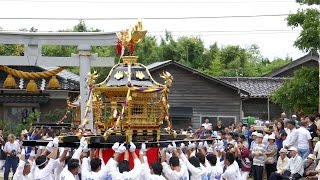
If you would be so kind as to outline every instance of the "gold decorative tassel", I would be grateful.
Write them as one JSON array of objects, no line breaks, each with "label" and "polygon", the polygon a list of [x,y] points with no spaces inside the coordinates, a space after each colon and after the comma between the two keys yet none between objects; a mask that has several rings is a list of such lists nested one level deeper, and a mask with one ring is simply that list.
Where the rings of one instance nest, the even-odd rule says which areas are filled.
[{"label": "gold decorative tassel", "polygon": [[52,76],[48,84],[48,88],[51,89],[58,89],[60,87],[58,79],[57,80],[56,76]]},{"label": "gold decorative tassel", "polygon": [[14,78],[13,78],[11,74],[8,74],[8,75],[4,82],[4,87],[9,88],[15,88],[16,86],[16,82]]},{"label": "gold decorative tassel", "polygon": [[30,80],[27,85],[26,90],[28,92],[38,92],[38,88],[37,85],[34,80]]}]

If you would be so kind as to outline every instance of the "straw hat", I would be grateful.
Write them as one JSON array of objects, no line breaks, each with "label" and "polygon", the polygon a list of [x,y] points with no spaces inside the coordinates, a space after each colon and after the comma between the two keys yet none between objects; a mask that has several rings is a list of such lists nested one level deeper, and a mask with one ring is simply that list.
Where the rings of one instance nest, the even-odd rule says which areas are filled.
[{"label": "straw hat", "polygon": [[259,133],[257,133],[257,138],[263,138],[263,134]]},{"label": "straw hat", "polygon": [[317,157],[313,154],[309,154],[308,157],[309,158],[313,160],[317,159],[315,158]]},{"label": "straw hat", "polygon": [[291,147],[287,150],[289,151],[293,151],[298,152],[296,147]]},{"label": "straw hat", "polygon": [[21,131],[21,135],[28,134],[28,131],[25,129]]},{"label": "straw hat", "polygon": [[319,141],[319,137],[315,137],[311,140],[317,142]]},{"label": "straw hat", "polygon": [[288,153],[287,149],[283,148],[282,147],[280,151],[279,152],[279,153],[283,153],[287,154]]},{"label": "straw hat", "polygon": [[270,133],[270,129],[268,128],[264,128],[263,131],[267,133]]},{"label": "straw hat", "polygon": [[275,136],[274,135],[270,135],[268,138],[268,140],[272,139],[270,140],[275,140]]},{"label": "straw hat", "polygon": [[257,136],[257,132],[255,130],[252,134],[252,136]]}]

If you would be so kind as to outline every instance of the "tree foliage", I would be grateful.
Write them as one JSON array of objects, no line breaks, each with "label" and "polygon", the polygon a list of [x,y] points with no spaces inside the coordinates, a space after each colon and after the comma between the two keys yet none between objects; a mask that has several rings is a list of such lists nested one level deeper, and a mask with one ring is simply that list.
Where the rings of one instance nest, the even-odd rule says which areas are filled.
[{"label": "tree foliage", "polygon": [[306,68],[304,67],[296,72],[292,79],[287,79],[282,86],[273,93],[271,97],[272,102],[279,104],[284,110],[289,111],[307,114],[313,113],[317,111],[318,107],[318,99],[319,91],[318,87],[319,83],[319,72],[317,68]]},{"label": "tree foliage", "polygon": [[40,118],[41,112],[40,112],[36,110],[34,112],[30,113],[26,119],[22,122],[16,123],[18,124],[13,124],[13,122],[9,122],[6,120],[0,120],[0,128],[1,126],[4,132],[4,134],[6,137],[9,133],[10,134],[20,135],[21,131],[25,129],[29,130],[30,126]]},{"label": "tree foliage", "polygon": [[318,0],[297,0],[297,2],[303,5],[307,5],[310,7],[306,8],[301,8],[295,13],[289,14],[287,18],[287,22],[288,26],[290,26],[294,28],[301,27],[302,29],[297,39],[294,44],[297,47],[301,50],[308,52],[312,51],[315,52],[320,49],[320,5],[320,1]]},{"label": "tree foliage", "polygon": [[[171,60],[176,61],[213,76],[261,76],[270,72],[291,61],[290,58],[283,59],[277,58],[274,60],[270,60],[262,56],[262,55],[258,46],[254,44],[247,47],[242,47],[238,45],[233,45],[219,46],[217,42],[215,42],[207,48],[205,47],[202,39],[194,36],[183,36],[175,39],[170,32],[166,32],[165,36],[160,38],[159,40],[154,36],[148,35],[141,43],[136,45],[134,54],[139,57],[138,61],[146,65],[150,64],[157,61]],[[72,53],[77,53],[77,47],[73,46],[47,45],[42,47],[42,54],[46,56],[70,57]],[[115,57],[116,64],[120,59],[117,55],[115,46],[103,47],[105,46],[95,46],[92,50],[93,53],[97,53],[101,57]],[[0,55],[19,55],[23,50],[23,46],[15,45],[0,45]],[[59,32],[97,32],[102,30],[88,27],[84,21],[80,20],[78,24],[69,29],[62,30]],[[99,77],[96,82],[104,81],[111,68],[106,68],[92,67],[92,70],[98,71]],[[68,67],[68,70],[77,74],[79,73],[79,67]],[[25,31],[38,31],[35,27],[28,29],[21,29]]]}]

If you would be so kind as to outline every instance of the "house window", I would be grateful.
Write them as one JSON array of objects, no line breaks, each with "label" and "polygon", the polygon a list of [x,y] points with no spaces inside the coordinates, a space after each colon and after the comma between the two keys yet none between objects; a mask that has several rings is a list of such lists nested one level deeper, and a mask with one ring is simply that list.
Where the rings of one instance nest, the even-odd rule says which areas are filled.
[{"label": "house window", "polygon": [[191,117],[173,117],[169,118],[171,119],[172,128],[176,130],[180,130],[184,129],[183,130],[187,129],[188,125],[191,124],[192,120]]}]

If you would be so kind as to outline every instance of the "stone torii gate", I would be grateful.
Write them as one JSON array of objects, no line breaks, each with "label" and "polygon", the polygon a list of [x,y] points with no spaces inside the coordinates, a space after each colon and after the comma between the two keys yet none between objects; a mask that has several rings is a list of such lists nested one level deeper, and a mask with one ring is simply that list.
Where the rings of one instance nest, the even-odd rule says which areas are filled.
[{"label": "stone torii gate", "polygon": [[[91,66],[98,67],[112,67],[114,64],[114,57],[100,57],[96,54],[92,54],[91,51],[92,46],[106,46],[115,45],[117,41],[117,37],[115,33],[93,32],[69,32],[49,33],[27,32],[0,32],[0,44],[24,44],[24,56],[0,56],[0,65],[19,66],[33,66],[37,65],[42,66],[80,66],[80,85],[81,107],[81,121],[83,121],[85,116],[86,102],[89,93],[86,82],[87,74],[91,71]],[[42,56],[42,45],[68,45],[77,46],[78,54],[72,54],[71,57],[50,57]],[[89,123],[86,128],[93,130],[93,123],[92,106],[90,112],[87,116]]]}]

